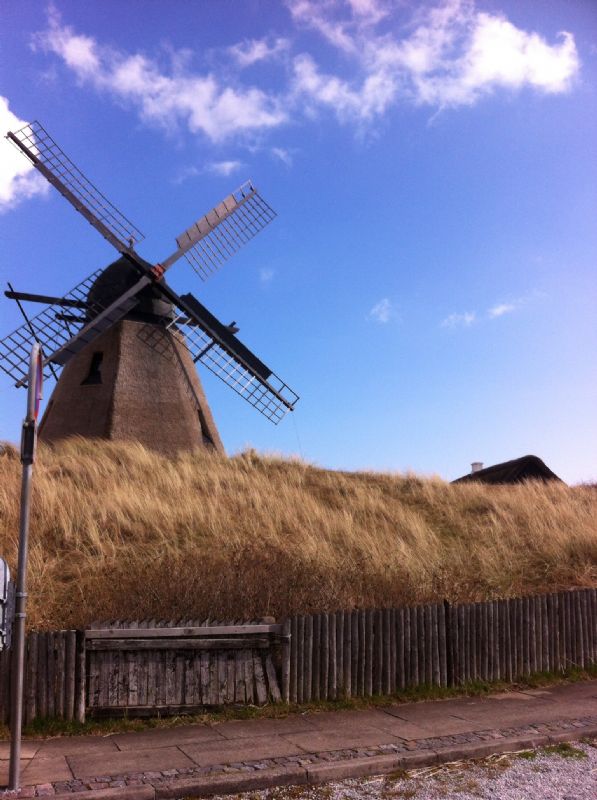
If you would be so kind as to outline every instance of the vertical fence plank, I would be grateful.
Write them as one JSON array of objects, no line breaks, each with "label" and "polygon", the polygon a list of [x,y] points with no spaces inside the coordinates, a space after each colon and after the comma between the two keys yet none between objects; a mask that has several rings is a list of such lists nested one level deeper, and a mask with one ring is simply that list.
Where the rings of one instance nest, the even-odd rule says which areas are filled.
[{"label": "vertical fence plank", "polygon": [[371,696],[373,693],[373,670],[374,648],[374,614],[373,610],[366,610],[366,617],[365,646],[365,688],[364,692],[365,696]]},{"label": "vertical fence plank", "polygon": [[417,613],[415,607],[410,607],[408,611],[410,622],[409,654],[410,658],[410,685],[415,686],[419,685],[418,654],[418,634]]},{"label": "vertical fence plank", "polygon": [[24,700],[24,719],[26,724],[30,723],[36,718],[36,689],[38,677],[37,673],[38,661],[38,633],[32,632],[27,635],[26,644],[25,683]]},{"label": "vertical fence plank", "polygon": [[[325,700],[325,691],[323,687],[320,683],[321,675],[321,650],[322,646],[321,641],[322,634],[321,630],[322,624],[322,614],[317,614],[312,616],[312,656],[309,660],[312,665],[310,688],[311,693],[310,698],[317,702],[320,698]],[[307,642],[309,642],[309,635],[310,629],[307,624],[306,631]]]},{"label": "vertical fence plank", "polygon": [[87,677],[86,646],[84,631],[78,630],[76,634],[75,661],[75,698],[74,717],[77,722],[84,723],[86,716]]},{"label": "vertical fence plank", "polygon": [[76,631],[70,630],[66,632],[65,674],[65,718],[70,721],[74,719],[75,715],[75,684],[76,662]]},{"label": "vertical fence plank", "polygon": [[314,654],[313,641],[315,622],[314,615],[305,615],[304,642],[304,671],[303,702],[308,703],[312,701],[312,691],[314,666],[313,661]]},{"label": "vertical fence plank", "polygon": [[344,612],[339,610],[335,615],[336,635],[336,689],[338,698],[345,696],[344,685]]},{"label": "vertical fence plank", "polygon": [[535,596],[535,603],[536,612],[535,617],[536,651],[536,671],[540,672],[544,671],[543,646],[543,613],[542,596]]},{"label": "vertical fence plank", "polygon": [[329,669],[329,617],[327,613],[321,613],[320,651],[321,655],[319,668],[320,668],[320,689],[322,699],[329,699],[328,691]]},{"label": "vertical fence plank", "polygon": [[503,599],[499,601],[500,637],[500,671],[501,679],[505,681],[509,681],[508,673],[509,651],[510,644],[509,641],[509,622],[508,605],[507,600]]},{"label": "vertical fence plank", "polygon": [[383,690],[383,657],[384,653],[383,640],[383,615],[381,610],[374,611],[374,620],[373,633],[374,641],[373,688],[375,695],[381,695]]},{"label": "vertical fence plank", "polygon": [[398,676],[397,667],[397,623],[398,611],[394,608],[389,609],[390,642],[389,691],[393,695],[397,689],[397,680]]},{"label": "vertical fence plank", "polygon": [[564,592],[559,592],[557,595],[557,619],[558,631],[557,635],[558,641],[558,654],[559,669],[560,671],[564,670],[567,666],[566,633],[566,618],[564,596]]},{"label": "vertical fence plank", "polygon": [[425,640],[425,622],[424,618],[425,614],[423,606],[417,606],[415,609],[417,620],[417,627],[418,635],[416,644],[417,646],[418,668],[419,684],[425,684],[426,680],[426,663]]},{"label": "vertical fence plank", "polygon": [[439,678],[440,686],[444,687],[448,686],[447,667],[446,629],[446,608],[444,603],[437,605],[438,644]]},{"label": "vertical fence plank", "polygon": [[583,635],[584,621],[582,611],[582,594],[580,591],[572,592],[573,599],[574,621],[576,644],[576,663],[579,668],[584,667],[584,633]]},{"label": "vertical fence plank", "polygon": [[464,684],[466,680],[466,667],[465,663],[466,649],[465,617],[465,610],[463,604],[459,604],[457,608],[458,634],[458,676],[460,684]]},{"label": "vertical fence plank", "polygon": [[497,600],[492,600],[493,614],[493,660],[494,666],[492,678],[495,682],[501,679],[500,660],[500,627],[499,604]]},{"label": "vertical fence plank", "polygon": [[590,606],[589,599],[589,589],[584,589],[580,591],[581,597],[582,608],[583,616],[583,652],[584,656],[583,661],[583,667],[585,668],[589,666],[591,649],[590,635],[591,619],[589,615],[589,610]]},{"label": "vertical fence plank", "polygon": [[397,650],[398,672],[397,688],[402,689],[406,688],[408,677],[408,659],[409,655],[407,643],[408,639],[409,621],[407,626],[407,617],[408,619],[407,609],[400,608],[397,614]]},{"label": "vertical fence plank", "polygon": [[596,663],[597,659],[597,590],[593,589],[587,589],[587,600],[589,620],[589,665],[592,666]]},{"label": "vertical fence plank", "polygon": [[565,620],[565,657],[566,669],[574,666],[575,655],[573,649],[573,632],[571,623],[570,592],[563,592],[563,601]]},{"label": "vertical fence plank", "polygon": [[473,667],[473,678],[477,680],[481,679],[482,663],[482,605],[479,601],[472,605],[473,633],[473,640],[474,644],[473,649],[474,658]]},{"label": "vertical fence plank", "polygon": [[364,609],[358,612],[358,621],[357,619],[359,650],[358,662],[353,673],[353,682],[358,671],[358,692],[359,696],[364,696],[366,687],[366,621],[367,613]]},{"label": "vertical fence plank", "polygon": [[523,633],[524,623],[524,604],[522,598],[516,598],[515,603],[515,617],[516,631],[517,653],[517,678],[521,678],[524,673],[524,637]]},{"label": "vertical fence plank", "polygon": [[353,693],[351,677],[352,661],[352,618],[356,612],[346,611],[344,615],[343,650],[343,688],[345,697],[350,698]]},{"label": "vertical fence plank", "polygon": [[424,626],[425,634],[424,638],[425,660],[425,683],[430,687],[433,683],[433,642],[432,619],[432,606],[428,604],[423,608],[424,616]]},{"label": "vertical fence plank", "polygon": [[458,605],[451,605],[449,609],[450,614],[451,644],[451,654],[453,681],[452,685],[459,685],[460,681],[460,642]]},{"label": "vertical fence plank", "polygon": [[335,700],[337,697],[337,662],[336,639],[336,619],[335,614],[331,613],[328,617],[329,632],[328,639],[329,643],[328,650],[328,678],[327,693],[328,699]]},{"label": "vertical fence plank", "polygon": [[471,603],[465,603],[463,608],[464,612],[464,616],[463,620],[464,624],[462,634],[463,632],[464,644],[464,678],[466,684],[471,680],[472,671],[471,668],[472,661],[471,652],[472,648],[471,635]]},{"label": "vertical fence plank", "polygon": [[363,643],[361,635],[361,619],[363,612],[355,608],[351,615],[350,625],[351,629],[352,648],[350,661],[350,665],[352,684],[352,692],[353,696],[360,697],[363,693],[363,680],[361,676],[361,668],[365,670],[365,660],[363,654]]},{"label": "vertical fence plank", "polygon": [[281,696],[284,703],[290,703],[290,687],[291,665],[291,620],[287,617],[284,622],[282,631],[283,635],[282,652],[282,673]]},{"label": "vertical fence plank", "polygon": [[304,701],[304,678],[306,669],[305,656],[304,636],[305,632],[305,616],[300,614],[298,618],[297,629],[298,665],[297,666],[297,702],[301,705]]},{"label": "vertical fence plank", "polygon": [[391,608],[385,608],[382,612],[383,646],[382,669],[382,692],[387,695],[391,693],[392,679],[391,681],[392,671],[391,642]]},{"label": "vertical fence plank", "polygon": [[439,642],[440,638],[439,627],[440,623],[439,616],[441,607],[434,603],[431,610],[432,634],[432,666],[433,664],[432,677],[433,685],[438,686],[442,686],[441,675],[440,650],[440,646]]},{"label": "vertical fence plank", "polygon": [[361,640],[361,616],[362,612],[355,608],[350,616],[350,638],[352,645],[350,660],[350,670],[353,696],[358,697],[363,694],[363,683],[361,677],[361,666],[365,668],[365,660],[361,657],[359,660],[359,651],[362,657],[363,644]]},{"label": "vertical fence plank", "polygon": [[537,670],[537,641],[536,618],[536,597],[528,597],[529,619],[529,667],[530,673],[535,673]]},{"label": "vertical fence plank", "polygon": [[549,653],[549,669],[554,672],[558,669],[557,660],[556,636],[557,626],[556,622],[555,595],[551,593],[547,595],[547,606]]},{"label": "vertical fence plank", "polygon": [[298,618],[295,614],[290,621],[291,634],[290,647],[290,703],[298,703],[297,683],[298,677]]}]

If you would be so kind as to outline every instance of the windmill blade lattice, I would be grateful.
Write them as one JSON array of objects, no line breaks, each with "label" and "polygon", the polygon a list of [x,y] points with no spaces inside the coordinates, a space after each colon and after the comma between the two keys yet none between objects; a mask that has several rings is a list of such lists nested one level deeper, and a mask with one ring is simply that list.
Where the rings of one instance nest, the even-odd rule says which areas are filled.
[{"label": "windmill blade lattice", "polygon": [[34,121],[15,132],[9,132],[7,136],[62,195],[120,252],[127,250],[144,239],[142,232],[116,208],[86,177],[69,158],[39,122]]},{"label": "windmill blade lattice", "polygon": [[247,401],[274,424],[278,424],[288,412],[292,410],[299,398],[273,371],[267,381],[258,376],[200,327],[186,323],[179,324],[175,321],[171,328],[176,336],[186,345],[195,361],[198,361]]},{"label": "windmill blade lattice", "polygon": [[189,263],[202,280],[205,280],[218,269],[245,244],[249,241],[276,217],[276,213],[261,196],[249,180],[175,239],[180,249],[164,264],[171,264],[172,260],[184,255]]},{"label": "windmill blade lattice", "polygon": [[[203,306],[190,293],[182,296],[178,316],[171,321],[168,327],[179,340],[189,350],[194,362],[199,362],[205,366],[273,423],[278,424],[287,413],[293,410],[299,398],[297,394],[262,362]],[[151,331],[147,330],[144,337],[147,345],[152,346]],[[163,340],[156,332],[156,345]]]},{"label": "windmill blade lattice", "polygon": [[[90,309],[87,300],[89,291],[101,272],[99,269],[76,286],[64,296],[65,300],[83,304],[87,311],[77,315],[70,314],[66,320],[62,303],[49,304],[39,313],[0,341],[0,368],[5,372],[18,384],[28,379],[31,350],[33,343],[39,342],[46,357],[69,342],[73,336],[86,324],[88,316],[94,316],[103,309],[97,303]],[[52,374],[46,365],[44,376],[49,378]]]}]

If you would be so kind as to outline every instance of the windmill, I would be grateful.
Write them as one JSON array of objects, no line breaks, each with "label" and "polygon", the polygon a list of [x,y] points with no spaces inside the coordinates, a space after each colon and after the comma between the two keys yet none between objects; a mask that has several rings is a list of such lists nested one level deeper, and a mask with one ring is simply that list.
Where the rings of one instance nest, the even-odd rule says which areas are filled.
[{"label": "windmill", "polygon": [[[17,302],[26,322],[0,341],[0,366],[20,387],[27,384],[29,356],[33,342],[40,342],[44,352],[44,376],[58,379],[40,426],[40,438],[50,442],[76,434],[88,437],[137,440],[165,454],[201,446],[223,452],[223,447],[194,365],[203,364],[275,425],[294,407],[299,397],[236,337],[236,324],[224,325],[189,292],[180,296],[165,281],[165,274],[183,255],[204,281],[277,215],[249,180],[176,238],[177,249],[159,264],[150,264],[135,251],[143,235],[77,168],[38,121],[6,135],[30,162],[119,253],[119,258],[103,270],[97,270],[61,297],[15,292],[11,285],[5,295]],[[22,302],[44,303],[42,311],[29,319]]]}]

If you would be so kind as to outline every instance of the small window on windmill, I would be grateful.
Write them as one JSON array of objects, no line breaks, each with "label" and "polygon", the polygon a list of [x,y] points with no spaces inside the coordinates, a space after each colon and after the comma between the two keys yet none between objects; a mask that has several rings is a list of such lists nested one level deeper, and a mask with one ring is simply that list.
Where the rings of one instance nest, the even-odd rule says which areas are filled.
[{"label": "small window on windmill", "polygon": [[101,371],[101,367],[103,359],[103,352],[94,352],[92,357],[88,374],[81,384],[82,385],[97,385],[102,383]]}]

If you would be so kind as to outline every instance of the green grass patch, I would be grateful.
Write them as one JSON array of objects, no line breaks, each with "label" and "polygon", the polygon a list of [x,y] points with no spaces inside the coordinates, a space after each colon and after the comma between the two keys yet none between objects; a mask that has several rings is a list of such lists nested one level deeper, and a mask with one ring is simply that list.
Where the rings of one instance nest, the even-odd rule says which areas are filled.
[{"label": "green grass patch", "polygon": [[587,754],[581,749],[574,746],[567,742],[563,742],[557,744],[546,746],[540,749],[542,753],[548,755],[558,755],[564,758],[579,759],[579,760],[587,758]]},{"label": "green grass patch", "polygon": [[533,760],[537,758],[537,752],[533,750],[527,750],[516,753],[516,757],[520,759],[527,760]]}]

